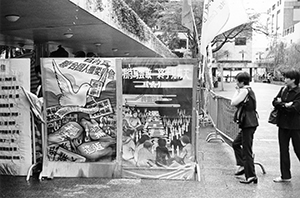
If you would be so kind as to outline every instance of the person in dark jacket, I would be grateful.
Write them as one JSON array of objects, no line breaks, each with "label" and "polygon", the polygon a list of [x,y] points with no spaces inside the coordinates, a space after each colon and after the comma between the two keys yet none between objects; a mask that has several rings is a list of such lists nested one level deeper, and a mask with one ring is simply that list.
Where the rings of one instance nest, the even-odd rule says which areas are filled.
[{"label": "person in dark jacket", "polygon": [[274,179],[273,182],[290,182],[291,180],[290,162],[289,145],[290,140],[292,140],[293,147],[296,155],[300,162],[300,89],[298,85],[299,83],[300,73],[295,70],[290,70],[284,73],[285,81],[286,86],[282,88],[273,100],[272,104],[278,111],[277,120],[278,132],[278,136],[280,156],[280,166],[281,176]]},{"label": "person in dark jacket", "polygon": [[250,81],[250,75],[246,72],[242,72],[236,75],[236,80],[237,84],[236,91],[231,101],[231,105],[238,107],[243,104],[243,109],[241,112],[241,116],[238,115],[237,122],[238,120],[239,128],[241,129],[234,141],[232,145],[233,147],[238,168],[235,175],[241,175],[245,174],[245,180],[240,180],[240,183],[248,184],[252,183],[257,183],[258,181],[255,171],[253,155],[252,149],[254,134],[258,125],[258,122],[256,108],[256,99],[255,95],[253,91],[249,85]]}]

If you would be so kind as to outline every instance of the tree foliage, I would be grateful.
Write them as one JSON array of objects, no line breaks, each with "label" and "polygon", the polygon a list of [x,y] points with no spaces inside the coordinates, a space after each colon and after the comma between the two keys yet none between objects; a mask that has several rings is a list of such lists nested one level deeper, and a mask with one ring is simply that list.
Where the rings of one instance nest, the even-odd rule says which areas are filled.
[{"label": "tree foliage", "polygon": [[125,0],[125,3],[130,6],[146,24],[151,28],[153,28],[156,24],[159,17],[159,13],[162,9],[163,11],[163,4],[168,1],[166,0]]},{"label": "tree foliage", "polygon": [[276,70],[283,71],[290,68],[300,69],[300,42],[289,45],[283,42],[281,42],[273,44],[272,48],[271,48],[267,57],[270,61],[268,63],[269,67],[268,67],[271,71]]},{"label": "tree foliage", "polygon": [[185,32],[187,37],[189,41],[189,46],[193,57],[196,57],[197,51],[197,46],[198,48],[197,41],[197,33],[201,33],[202,16],[202,12],[203,2],[199,1],[193,1],[192,7],[195,20],[196,28],[197,28],[196,32],[191,32],[185,27],[181,24],[182,2],[181,1],[177,2],[164,3],[164,10],[160,14],[161,17],[157,21],[160,27],[160,30],[163,32],[161,36],[161,40],[165,43],[172,49],[179,47],[179,43],[178,32]]},{"label": "tree foliage", "polygon": [[[192,1],[192,5],[198,37],[195,32],[191,33],[181,23],[182,1],[154,0],[124,0],[140,17],[150,27],[154,29],[155,26],[159,26],[160,30],[162,33],[159,37],[171,50],[177,48],[179,44],[178,32],[186,32],[187,36],[189,40],[189,46],[194,58],[198,53],[197,49],[198,47],[198,40],[200,40],[201,34],[202,23],[203,1]],[[212,42],[213,52],[219,51],[226,43],[231,42],[237,37],[242,34],[248,38],[252,36],[252,30],[260,33],[267,34],[266,27],[259,22],[260,14],[256,13],[252,13],[250,16],[250,22],[239,26],[228,31],[222,34],[217,36]]]},{"label": "tree foliage", "polygon": [[[167,45],[171,50],[178,48],[180,40],[178,36],[178,32],[187,32],[187,36],[189,40],[190,48],[195,55],[198,52],[196,51],[197,45],[197,38],[195,33],[191,34],[181,23],[182,1],[173,1],[173,2],[166,0],[124,0],[140,17],[149,27],[156,31],[155,27],[158,26],[161,33],[158,37],[161,41]],[[193,1],[193,9],[197,30],[199,33],[201,29],[202,17],[202,10],[203,2],[199,1]]]}]

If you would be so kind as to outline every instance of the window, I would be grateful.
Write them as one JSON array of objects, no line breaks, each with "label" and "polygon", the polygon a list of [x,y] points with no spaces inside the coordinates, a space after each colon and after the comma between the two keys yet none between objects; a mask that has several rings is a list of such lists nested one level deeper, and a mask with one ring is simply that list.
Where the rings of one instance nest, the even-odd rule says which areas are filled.
[{"label": "window", "polygon": [[276,5],[275,3],[272,7],[272,10],[275,10]]},{"label": "window", "polygon": [[280,10],[277,11],[276,20],[276,29],[277,31],[280,27],[279,26],[279,18]]},{"label": "window", "polygon": [[235,38],[235,45],[246,45],[246,38],[245,37],[241,37],[239,38]]},{"label": "window", "polygon": [[179,44],[179,48],[185,48],[186,50],[187,46],[187,40],[185,39],[180,39]]},{"label": "window", "polygon": [[272,16],[271,27],[271,31],[273,34],[274,30],[274,14]]}]

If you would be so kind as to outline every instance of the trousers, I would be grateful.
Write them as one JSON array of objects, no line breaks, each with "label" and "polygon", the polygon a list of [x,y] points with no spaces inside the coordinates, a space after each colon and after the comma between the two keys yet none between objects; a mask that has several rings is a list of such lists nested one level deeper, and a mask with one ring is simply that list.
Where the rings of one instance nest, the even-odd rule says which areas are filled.
[{"label": "trousers", "polygon": [[300,161],[300,130],[294,130],[279,128],[278,137],[279,144],[280,158],[280,165],[281,177],[284,179],[290,179],[291,177],[291,173],[290,169],[291,165],[290,161],[289,144],[290,140],[292,140],[292,144],[294,148],[294,151],[299,161]]},{"label": "trousers", "polygon": [[233,142],[232,145],[234,152],[236,160],[237,165],[239,166],[243,166],[245,171],[245,178],[247,179],[250,177],[254,177],[256,176],[254,164],[254,160],[253,153],[252,149],[253,143],[254,134],[256,130],[256,127],[251,127],[249,128],[242,128]]}]

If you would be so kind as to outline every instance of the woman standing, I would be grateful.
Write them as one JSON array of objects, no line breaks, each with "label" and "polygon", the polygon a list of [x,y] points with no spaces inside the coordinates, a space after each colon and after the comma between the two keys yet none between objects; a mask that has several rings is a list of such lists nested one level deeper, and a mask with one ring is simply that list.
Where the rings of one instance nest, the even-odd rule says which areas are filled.
[{"label": "woman standing", "polygon": [[280,166],[281,176],[274,179],[273,182],[290,182],[291,180],[290,162],[289,143],[291,138],[295,153],[300,161],[300,89],[298,85],[299,84],[300,72],[293,70],[291,70],[284,73],[286,87],[282,88],[274,99],[272,103],[275,108],[278,109],[277,124],[278,128],[278,134],[280,157]]},{"label": "woman standing", "polygon": [[240,131],[232,144],[234,151],[237,164],[239,166],[237,171],[236,171],[235,175],[241,175],[245,173],[245,180],[240,180],[240,183],[249,184],[258,182],[255,172],[253,154],[252,149],[254,134],[258,125],[258,122],[256,108],[256,100],[255,95],[253,91],[249,85],[250,81],[250,75],[246,72],[240,72],[236,77],[237,89],[232,99],[231,104],[239,108],[243,104],[243,109],[240,115],[236,115],[237,117],[236,121],[239,125]]}]

